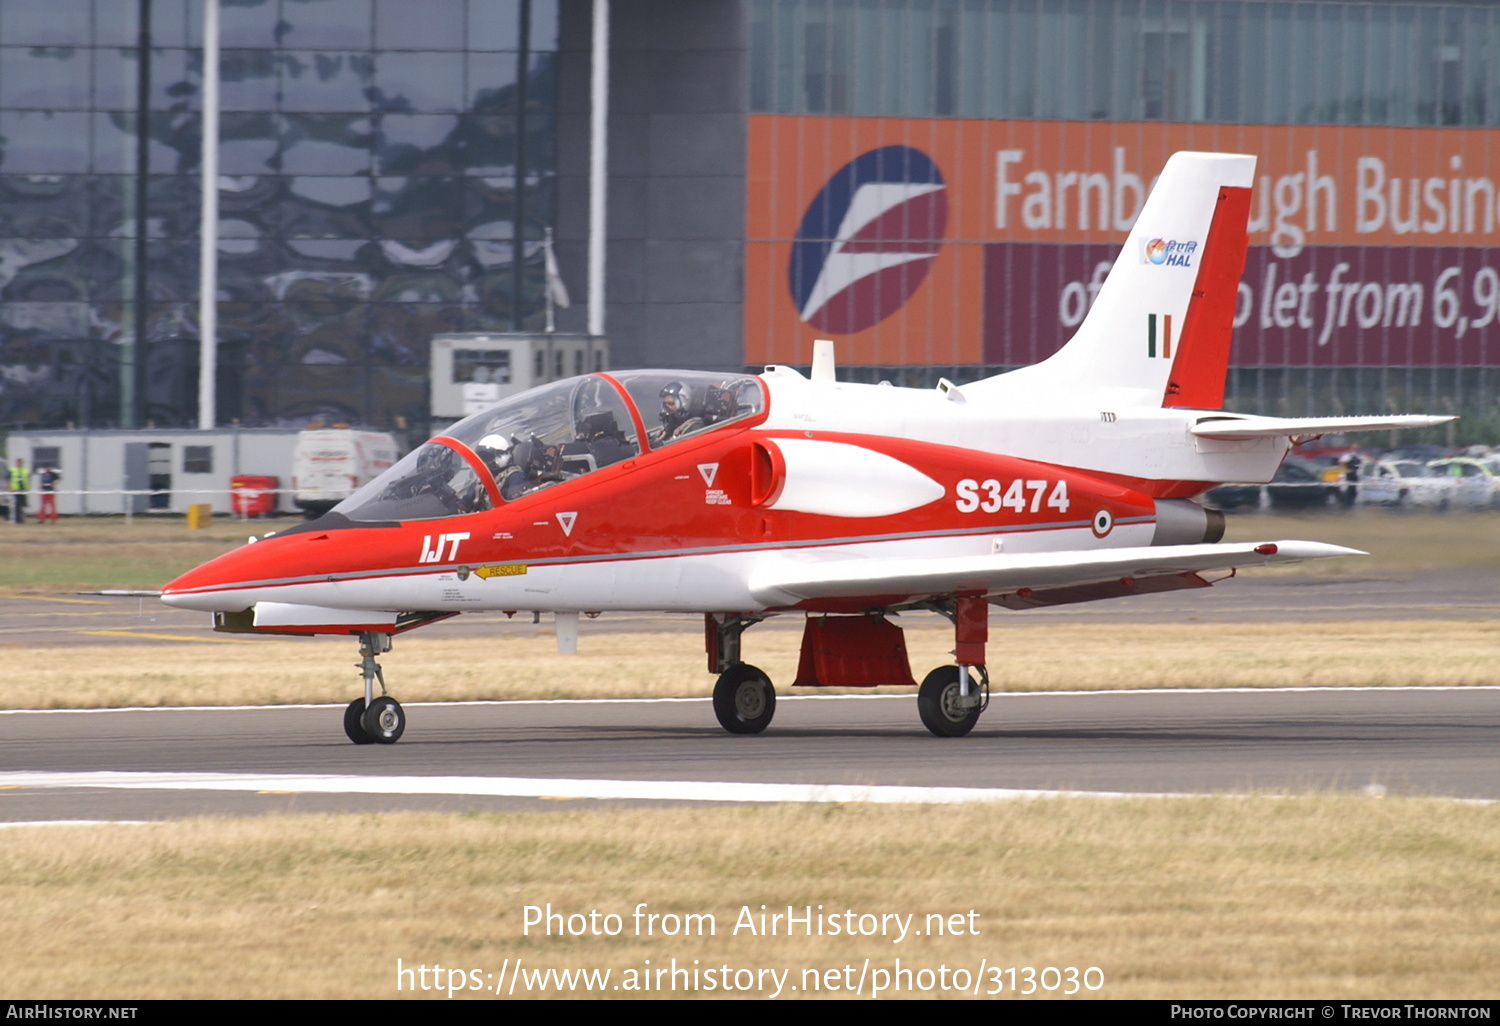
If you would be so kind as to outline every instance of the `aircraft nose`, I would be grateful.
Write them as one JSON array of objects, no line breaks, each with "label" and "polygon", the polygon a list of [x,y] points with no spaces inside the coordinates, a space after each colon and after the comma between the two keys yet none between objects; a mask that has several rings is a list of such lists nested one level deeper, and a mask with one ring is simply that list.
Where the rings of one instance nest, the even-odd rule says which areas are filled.
[{"label": "aircraft nose", "polygon": [[263,560],[258,558],[253,545],[246,545],[216,558],[179,576],[164,586],[160,595],[163,602],[174,607],[204,611],[238,611],[248,608],[255,601],[243,590],[244,586],[263,576]]}]

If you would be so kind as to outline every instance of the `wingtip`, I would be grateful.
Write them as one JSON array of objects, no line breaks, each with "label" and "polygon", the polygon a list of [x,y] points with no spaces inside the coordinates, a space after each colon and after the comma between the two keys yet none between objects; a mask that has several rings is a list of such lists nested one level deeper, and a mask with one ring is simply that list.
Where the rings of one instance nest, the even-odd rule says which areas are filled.
[{"label": "wingtip", "polygon": [[1261,554],[1277,556],[1276,562],[1324,558],[1370,555],[1367,551],[1328,543],[1300,540],[1281,540],[1273,542],[1261,543],[1255,547],[1258,552],[1267,547],[1274,547],[1271,552]]}]

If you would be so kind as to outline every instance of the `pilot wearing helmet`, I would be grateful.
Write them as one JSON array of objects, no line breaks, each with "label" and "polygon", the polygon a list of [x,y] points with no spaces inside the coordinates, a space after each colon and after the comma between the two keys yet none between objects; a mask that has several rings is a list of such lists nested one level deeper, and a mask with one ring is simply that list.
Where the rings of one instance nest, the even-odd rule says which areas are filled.
[{"label": "pilot wearing helmet", "polygon": [[475,452],[490,470],[499,488],[502,498],[509,501],[523,493],[527,486],[527,478],[524,469],[516,465],[514,443],[502,434],[490,434],[481,439],[475,447]]},{"label": "pilot wearing helmet", "polygon": [[719,384],[711,384],[690,386],[679,380],[673,380],[662,388],[660,394],[662,405],[660,416],[663,427],[659,437],[661,441],[679,438],[734,417],[740,408],[735,390]]},{"label": "pilot wearing helmet", "polygon": [[661,406],[660,419],[663,426],[661,437],[663,441],[683,436],[704,427],[705,423],[700,411],[694,409],[692,389],[680,380],[672,380],[660,390]]}]

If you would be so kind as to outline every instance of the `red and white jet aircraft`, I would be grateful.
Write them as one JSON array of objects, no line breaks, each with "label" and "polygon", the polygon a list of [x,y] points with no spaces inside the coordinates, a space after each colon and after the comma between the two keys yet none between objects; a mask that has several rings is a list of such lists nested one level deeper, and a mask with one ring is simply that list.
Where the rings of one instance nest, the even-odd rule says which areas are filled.
[{"label": "red and white jet aircraft", "polygon": [[1220,545],[1224,517],[1192,499],[1218,482],[1269,482],[1294,440],[1327,432],[1424,426],[1452,418],[1416,416],[1281,419],[1220,412],[1246,234],[1254,157],[1181,152],[1170,159],[1084,323],[1064,348],[1040,364],[959,387],[943,380],[934,391],[837,382],[829,343],[818,345],[810,378],[776,365],[759,375],[644,370],[594,374],[535,388],[457,423],[319,519],[235,550],[172,581],[161,595],[171,605],[214,612],[217,630],[359,637],[365,694],[347,707],[344,729],[355,743],[397,741],[406,722],[375,661],[397,633],[462,612],[481,610],[552,612],[562,651],[575,645],[578,613],[662,610],[702,615],[717,718],[730,733],[760,733],[772,720],[776,694],[766,674],[741,659],[741,632],[773,614],[806,616],[798,685],[914,685],[895,612],[936,610],[955,624],[955,663],[929,672],[917,691],[920,719],[937,736],[970,732],[989,699],[985,652],[989,606],[1015,609],[1207,586],[1204,572],[1354,553],[1349,549],[1303,540]]}]

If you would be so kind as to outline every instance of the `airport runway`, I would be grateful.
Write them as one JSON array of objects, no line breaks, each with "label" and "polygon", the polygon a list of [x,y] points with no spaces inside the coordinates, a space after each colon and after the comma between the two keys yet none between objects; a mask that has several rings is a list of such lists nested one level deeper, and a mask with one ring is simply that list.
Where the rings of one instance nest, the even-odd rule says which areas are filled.
[{"label": "airport runway", "polygon": [[0,821],[160,819],[192,815],[390,809],[446,810],[582,806],[558,801],[607,795],[636,802],[678,797],[754,801],[861,798],[857,791],[795,795],[748,785],[851,785],[879,801],[881,788],[1039,789],[1160,794],[1384,789],[1384,793],[1500,800],[1500,688],[1148,692],[996,696],[974,733],[965,739],[934,739],[919,725],[912,696],[782,699],[774,725],[760,737],[731,737],[717,727],[707,700],[475,703],[410,706],[407,735],[395,746],[353,746],[342,737],[339,707],[0,713]]},{"label": "airport runway", "polygon": [[[997,695],[974,734],[960,741],[931,738],[917,720],[914,697],[781,698],[773,727],[760,738],[731,737],[719,730],[707,701],[464,704],[408,707],[409,731],[396,746],[351,746],[341,734],[341,707],[0,713],[0,822],[72,819],[128,820],[283,811],[580,807],[557,799],[606,796],[633,801],[663,800],[642,781],[709,782],[722,786],[673,791],[697,798],[730,796],[726,783],[746,785],[736,800],[804,800],[788,793],[753,789],[769,784],[1176,793],[1386,788],[1389,792],[1500,800],[1500,688],[1111,693],[1078,695]],[[1500,620],[1500,583],[1492,576],[1450,571],[1407,580],[1268,576],[1228,581],[1209,592],[1184,592],[1010,614],[997,610],[991,624],[1205,622],[1401,619]],[[111,645],[159,641],[218,642],[203,614],[171,609],[152,599],[53,595],[0,598],[0,647],[32,653],[49,645]],[[552,632],[549,620],[468,614],[423,630],[427,637]],[[702,623],[695,617],[609,615],[583,623],[584,632],[667,631],[697,635]],[[170,778],[64,778],[66,773],[167,773]],[[783,617],[756,629],[800,630],[800,617]],[[231,774],[185,782],[181,774]]]}]

